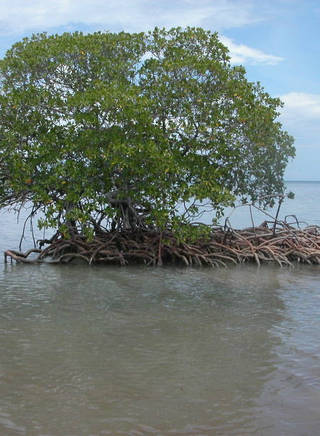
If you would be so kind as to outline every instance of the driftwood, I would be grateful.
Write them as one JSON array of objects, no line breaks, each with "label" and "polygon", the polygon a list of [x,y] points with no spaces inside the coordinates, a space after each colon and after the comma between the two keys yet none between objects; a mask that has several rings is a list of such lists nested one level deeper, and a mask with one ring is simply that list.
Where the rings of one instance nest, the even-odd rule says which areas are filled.
[{"label": "driftwood", "polygon": [[305,228],[295,227],[284,222],[276,221],[265,221],[263,225],[242,230],[234,230],[231,226],[217,227],[213,228],[209,237],[195,241],[180,241],[169,231],[162,232],[142,230],[136,231],[107,231],[99,233],[93,240],[86,240],[83,236],[75,235],[68,240],[59,235],[51,240],[38,241],[39,247],[47,245],[45,249],[33,249],[24,253],[9,249],[5,253],[5,262],[9,258],[18,262],[31,264],[45,262],[67,264],[77,259],[90,264],[115,264],[119,265],[140,264],[156,266],[178,264],[189,266],[199,266],[204,265],[225,267],[229,264],[238,264],[252,262],[258,265],[269,263],[275,263],[281,266],[291,266],[295,263],[320,264],[320,226],[310,226]]}]

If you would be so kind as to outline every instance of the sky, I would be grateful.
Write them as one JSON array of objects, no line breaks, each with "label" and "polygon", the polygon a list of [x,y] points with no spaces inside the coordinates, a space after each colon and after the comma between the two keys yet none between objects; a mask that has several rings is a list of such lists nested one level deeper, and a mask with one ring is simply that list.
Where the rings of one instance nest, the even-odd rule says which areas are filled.
[{"label": "sky", "polygon": [[0,0],[0,58],[14,42],[38,32],[58,33],[78,31],[88,32],[107,31],[117,32],[122,30],[131,32],[151,30],[155,27],[199,26],[211,31],[217,31],[223,43],[229,47],[232,63],[242,65],[246,68],[248,80],[255,82],[259,81],[268,93],[275,97],[280,97],[284,104],[280,117],[283,127],[295,138],[296,158],[288,164],[285,175],[285,180],[320,180],[320,0],[49,0]]}]

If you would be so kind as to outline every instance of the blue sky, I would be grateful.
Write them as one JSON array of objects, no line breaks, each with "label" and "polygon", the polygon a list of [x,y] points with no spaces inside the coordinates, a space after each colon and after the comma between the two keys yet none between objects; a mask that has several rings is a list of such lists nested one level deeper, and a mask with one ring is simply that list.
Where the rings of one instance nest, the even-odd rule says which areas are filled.
[{"label": "blue sky", "polygon": [[285,177],[289,180],[320,180],[320,34],[320,0],[147,0],[0,0],[0,57],[15,42],[35,32],[59,33],[78,30],[89,32],[100,30],[121,31],[142,31],[151,29],[156,26],[166,27],[181,26],[200,26],[213,31],[218,31],[224,43],[229,47],[233,63],[245,65],[249,81],[259,81],[271,95],[280,97],[285,104],[280,117],[285,129],[295,137],[296,157],[288,166]]}]

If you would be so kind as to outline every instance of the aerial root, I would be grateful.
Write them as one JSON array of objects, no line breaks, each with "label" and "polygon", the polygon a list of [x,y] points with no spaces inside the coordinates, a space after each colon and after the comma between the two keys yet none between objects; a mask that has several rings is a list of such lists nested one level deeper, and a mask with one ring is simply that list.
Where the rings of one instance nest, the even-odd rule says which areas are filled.
[{"label": "aerial root", "polygon": [[61,234],[52,241],[39,241],[39,246],[49,244],[45,249],[34,248],[24,253],[14,250],[7,250],[4,254],[6,263],[9,259],[22,263],[34,264],[43,262],[58,263],[69,263],[77,259],[92,264],[116,264],[121,265],[136,264],[155,265],[181,264],[187,266],[199,266],[206,265],[218,267],[226,267],[229,263],[238,264],[248,262],[252,262],[258,265],[272,263],[282,266],[292,266],[296,263],[315,264],[320,265],[320,227],[314,226],[296,229],[288,225],[279,226],[277,222],[277,231],[274,233],[274,226],[240,230],[227,229],[219,227],[213,229],[210,237],[195,241],[180,242],[170,231],[139,231],[131,232],[119,231],[101,232],[91,240],[79,235],[67,240]]},{"label": "aerial root", "polygon": [[37,263],[39,262],[38,257],[39,259],[39,255],[36,259],[28,259],[28,256],[32,253],[41,253],[42,250],[35,248],[33,248],[24,253],[19,251],[13,250],[8,250],[4,252],[5,263],[7,263],[7,259],[8,257],[17,261],[17,262],[26,263]]}]

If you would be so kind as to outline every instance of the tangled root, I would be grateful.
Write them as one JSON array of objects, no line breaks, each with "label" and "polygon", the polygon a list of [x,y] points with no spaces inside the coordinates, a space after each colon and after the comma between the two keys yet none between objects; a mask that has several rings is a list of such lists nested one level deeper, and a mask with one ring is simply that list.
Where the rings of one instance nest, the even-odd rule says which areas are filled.
[{"label": "tangled root", "polygon": [[61,235],[56,236],[52,241],[38,241],[40,247],[46,244],[47,248],[41,249],[35,248],[24,253],[9,249],[5,253],[5,263],[9,257],[17,262],[33,264],[46,261],[52,263],[61,264],[70,263],[77,258],[89,264],[116,264],[120,265],[141,264],[154,266],[159,265],[181,264],[187,266],[193,265],[198,266],[204,265],[225,267],[231,263],[237,264],[252,262],[258,265],[269,263],[275,263],[281,266],[290,266],[298,262],[308,264],[320,264],[320,226],[310,226],[303,229],[296,229],[284,223],[265,223],[261,226],[242,230],[235,230],[230,227],[218,227],[213,229],[209,238],[193,242],[189,241],[181,242],[169,231],[160,232],[154,231],[137,231],[133,232],[117,231],[103,232],[89,241],[83,236],[77,235],[70,239],[66,239]]}]

